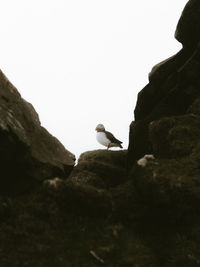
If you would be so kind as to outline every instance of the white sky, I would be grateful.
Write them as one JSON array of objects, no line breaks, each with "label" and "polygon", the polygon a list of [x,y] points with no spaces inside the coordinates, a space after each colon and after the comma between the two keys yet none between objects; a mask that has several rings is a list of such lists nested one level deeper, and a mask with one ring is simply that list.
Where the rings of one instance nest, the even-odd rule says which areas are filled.
[{"label": "white sky", "polygon": [[8,0],[1,1],[0,18],[0,34],[1,38],[0,47],[0,67],[12,83],[17,87],[23,98],[32,103],[39,115],[43,126],[63,143],[65,147],[77,156],[84,151],[103,148],[96,140],[95,126],[99,123],[103,123],[107,130],[113,132],[115,136],[123,142],[125,149],[128,145],[129,124],[134,119],[133,115],[137,94],[148,82],[148,74],[154,65],[179,51],[181,46],[173,37],[178,20],[187,0],[142,0],[138,1],[130,0]]}]

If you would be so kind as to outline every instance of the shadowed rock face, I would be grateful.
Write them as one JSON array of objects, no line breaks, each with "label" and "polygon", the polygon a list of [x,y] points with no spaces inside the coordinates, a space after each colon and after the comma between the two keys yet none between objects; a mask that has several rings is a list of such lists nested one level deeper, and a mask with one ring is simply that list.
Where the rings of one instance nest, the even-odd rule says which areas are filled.
[{"label": "shadowed rock face", "polygon": [[[135,112],[135,119],[130,126],[128,156],[129,178],[132,180],[135,198],[132,203],[139,203],[134,214],[138,213],[138,208],[141,204],[140,224],[146,237],[154,233],[155,239],[151,236],[149,240],[151,245],[157,252],[160,264],[157,266],[200,266],[200,259],[198,255],[200,235],[199,227],[200,219],[200,164],[200,68],[200,0],[190,0],[186,6],[178,23],[175,36],[182,44],[183,48],[175,55],[154,66],[149,76],[149,84],[139,92]],[[146,154],[153,154],[153,157],[142,165]],[[157,241],[163,236],[164,246],[159,241],[159,247]]]},{"label": "shadowed rock face", "polygon": [[45,129],[41,126],[38,115],[31,104],[22,99],[16,88],[12,85],[0,70],[0,160],[1,164],[0,169],[1,174],[0,179],[0,193],[17,193],[27,189],[36,182],[58,175],[62,177],[67,177],[74,165],[74,155],[65,149],[63,145]]},{"label": "shadowed rock face", "polygon": [[168,117],[180,115],[184,115],[190,107],[194,101],[200,97],[200,46],[199,42],[200,38],[200,1],[190,0],[186,6],[179,21],[176,32],[176,38],[183,44],[183,48],[175,55],[164,61],[158,64],[154,67],[149,75],[149,84],[139,92],[135,112],[135,121],[131,123],[130,128],[128,156],[129,168],[135,160],[148,153],[153,153],[152,143],[149,138],[149,126],[152,121],[161,119],[164,117]]},{"label": "shadowed rock face", "polygon": [[195,47],[200,40],[200,34],[199,36],[200,28],[200,5],[198,0],[190,0],[187,4],[178,23],[175,35],[176,39],[183,44],[184,47],[188,46],[189,47]]}]

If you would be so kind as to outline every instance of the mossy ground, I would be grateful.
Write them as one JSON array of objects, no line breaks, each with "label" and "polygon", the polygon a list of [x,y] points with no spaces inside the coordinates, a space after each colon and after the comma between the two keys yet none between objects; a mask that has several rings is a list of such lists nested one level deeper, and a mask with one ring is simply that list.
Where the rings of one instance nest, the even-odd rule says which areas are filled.
[{"label": "mossy ground", "polygon": [[[131,267],[187,267],[200,266],[200,259],[199,255],[200,247],[200,219],[198,206],[195,202],[197,198],[193,196],[192,191],[187,192],[185,185],[186,180],[184,180],[180,191],[180,181],[176,182],[180,171],[187,174],[185,170],[180,168],[181,161],[174,159],[158,159],[149,161],[146,167],[141,167],[136,164],[129,176],[125,175],[125,165],[126,151],[115,152],[111,151],[95,151],[84,154],[79,163],[66,181],[59,180],[58,184],[53,186],[47,183],[42,184],[29,193],[20,196],[0,198],[0,267],[26,266],[49,267],[95,267],[99,266],[118,267],[124,266]],[[84,171],[83,166],[88,166],[90,177],[97,177],[105,183],[104,173],[108,170],[110,182],[104,186],[94,184],[92,179],[85,179],[88,169]],[[115,167],[124,176],[115,183],[111,182],[116,176]],[[117,158],[122,164],[116,164]],[[92,161],[92,154],[96,155]],[[102,158],[105,154],[105,162]],[[114,168],[114,172],[109,171]]]},{"label": "mossy ground", "polygon": [[118,221],[114,220],[108,216],[104,217],[91,215],[84,216],[71,211],[64,205],[58,201],[59,195],[64,193],[63,188],[62,190],[43,187],[28,195],[12,198],[1,198],[1,217],[0,232],[1,236],[0,245],[0,251],[1,255],[0,262],[0,266],[4,267],[23,266],[49,266],[55,267],[59,266],[63,267],[80,266],[100,266],[103,264],[91,254],[92,250],[99,258],[103,260],[106,266],[143,266],[143,262],[147,266],[155,266],[156,259],[151,250],[139,236],[137,236],[131,228]]}]

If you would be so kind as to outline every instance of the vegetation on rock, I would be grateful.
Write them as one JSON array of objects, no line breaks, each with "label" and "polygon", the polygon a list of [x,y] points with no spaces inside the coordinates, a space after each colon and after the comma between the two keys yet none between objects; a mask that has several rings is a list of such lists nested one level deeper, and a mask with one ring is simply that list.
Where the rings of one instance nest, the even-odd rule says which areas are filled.
[{"label": "vegetation on rock", "polygon": [[[183,49],[177,54],[155,66],[150,75],[150,83],[139,93],[135,113],[135,121],[130,124],[130,141],[128,150],[117,151],[97,150],[83,153],[67,179],[63,180],[63,171],[59,172],[47,164],[31,165],[34,174],[39,173],[44,179],[38,179],[34,187],[22,195],[0,196],[0,232],[1,236],[0,247],[0,267],[27,266],[48,267],[93,267],[97,266],[120,267],[191,267],[200,266],[200,126],[200,53],[199,48],[200,34],[200,0],[190,0],[186,6],[177,27],[176,38],[183,43]],[[31,156],[14,134],[5,135],[6,126],[3,120],[0,124],[0,135],[1,151],[6,152],[5,139],[12,145],[12,150],[5,153],[2,162],[18,163],[17,173],[13,172],[11,168],[2,167],[2,174],[6,173],[6,182],[9,177],[19,178],[21,169],[24,176],[27,165],[22,162]],[[4,81],[17,99],[20,97],[14,87],[4,79]],[[34,122],[40,123],[32,107],[29,111]],[[7,95],[2,95],[2,101],[9,102]],[[16,161],[17,150],[21,159]],[[24,188],[23,183],[18,186]]]}]

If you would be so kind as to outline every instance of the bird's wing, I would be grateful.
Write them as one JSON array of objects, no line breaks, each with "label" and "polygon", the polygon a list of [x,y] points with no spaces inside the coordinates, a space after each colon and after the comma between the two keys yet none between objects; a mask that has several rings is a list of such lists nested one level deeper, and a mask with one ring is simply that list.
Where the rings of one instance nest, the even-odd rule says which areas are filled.
[{"label": "bird's wing", "polygon": [[115,138],[113,134],[107,131],[105,131],[105,133],[108,139],[113,143],[121,144],[124,143],[119,140]]}]

